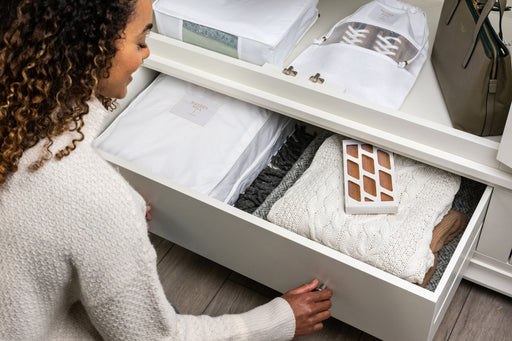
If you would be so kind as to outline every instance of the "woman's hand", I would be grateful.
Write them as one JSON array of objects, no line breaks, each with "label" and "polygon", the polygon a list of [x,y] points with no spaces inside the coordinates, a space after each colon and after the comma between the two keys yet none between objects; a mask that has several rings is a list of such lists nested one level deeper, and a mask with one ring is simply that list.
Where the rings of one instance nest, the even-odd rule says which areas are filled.
[{"label": "woman's hand", "polygon": [[318,286],[319,282],[315,279],[311,283],[307,283],[295,289],[293,289],[285,293],[282,297],[284,299],[289,303],[294,313],[296,324],[295,336],[305,335],[319,330],[323,328],[323,321],[330,317],[330,313],[329,310],[332,304],[330,300],[332,296],[332,292],[330,289],[326,289],[319,291],[312,291]]},{"label": "woman's hand", "polygon": [[[147,204],[146,207],[146,219],[147,221],[151,221],[152,219],[150,212],[151,208],[150,204]],[[147,226],[148,232],[150,228],[149,224],[148,223]]]}]

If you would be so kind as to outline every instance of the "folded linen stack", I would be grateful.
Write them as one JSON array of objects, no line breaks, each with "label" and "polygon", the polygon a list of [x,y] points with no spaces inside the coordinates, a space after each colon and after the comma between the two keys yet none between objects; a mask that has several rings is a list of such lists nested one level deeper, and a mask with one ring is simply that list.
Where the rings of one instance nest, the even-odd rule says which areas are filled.
[{"label": "folded linen stack", "polygon": [[[439,245],[448,241],[465,226],[466,221],[462,216],[450,221],[443,219],[450,209],[454,198],[460,186],[460,177],[395,154],[395,167],[396,195],[398,199],[398,213],[390,215],[350,215],[345,213],[344,208],[343,184],[342,137],[334,135],[325,140],[317,152],[310,166],[295,183],[272,207],[267,217],[269,221],[411,282],[420,284],[425,283],[428,273],[435,266],[435,254],[439,249]],[[434,241],[433,230],[442,220],[446,225],[437,230]],[[433,250],[430,243],[435,244]]]},{"label": "folded linen stack", "polygon": [[157,27],[159,32],[168,36],[259,65],[266,63],[281,66],[297,42],[318,18],[317,0],[247,0],[243,1],[235,0],[157,0],[153,5]]}]

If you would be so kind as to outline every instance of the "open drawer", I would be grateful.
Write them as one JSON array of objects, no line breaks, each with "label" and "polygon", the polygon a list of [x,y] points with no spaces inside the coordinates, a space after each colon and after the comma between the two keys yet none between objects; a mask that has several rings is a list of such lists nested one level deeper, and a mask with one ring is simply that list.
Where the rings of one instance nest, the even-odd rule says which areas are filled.
[{"label": "open drawer", "polygon": [[313,278],[317,278],[334,291],[332,313],[334,317],[380,338],[388,340],[428,340],[432,339],[457,288],[477,242],[492,190],[489,186],[485,191],[435,291],[429,291],[264,220],[150,172],[104,151],[99,151],[105,159],[109,161],[152,206],[151,231],[160,236],[270,287],[283,292]]}]

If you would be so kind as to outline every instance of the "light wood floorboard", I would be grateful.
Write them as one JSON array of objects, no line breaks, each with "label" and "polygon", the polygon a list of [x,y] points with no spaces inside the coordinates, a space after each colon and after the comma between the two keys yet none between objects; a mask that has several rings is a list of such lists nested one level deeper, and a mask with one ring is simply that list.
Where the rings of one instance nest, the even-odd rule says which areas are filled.
[{"label": "light wood floorboard", "polygon": [[[276,291],[165,240],[150,233],[150,238],[157,252],[159,276],[168,299],[184,314],[205,314],[216,316],[228,313],[240,313],[267,302],[281,294]],[[467,281],[463,280],[453,299],[435,336],[434,341],[512,341],[512,298],[497,293]],[[378,339],[338,320],[332,318],[326,321],[324,329],[312,335],[296,338],[299,341],[374,341]]]},{"label": "light wood floorboard", "polygon": [[171,242],[150,233],[149,235],[152,243],[156,251],[157,255],[157,263],[159,263],[171,248],[174,244]]},{"label": "light wood floorboard", "polygon": [[211,316],[218,316],[224,314],[236,314],[245,312],[269,301],[269,298],[264,296],[263,295],[248,288],[232,281],[228,280],[222,286],[215,297],[208,306],[204,313]]},{"label": "light wood floorboard", "polygon": [[177,308],[180,313],[197,315],[202,314],[221,288],[231,271],[205,258],[191,252],[176,245],[175,244],[158,264],[158,272],[168,300]]},{"label": "light wood floorboard", "polygon": [[466,281],[462,281],[458,289],[455,294],[442,322],[440,325],[434,338],[434,341],[449,341],[453,328],[466,301],[471,289],[471,284]]},{"label": "light wood floorboard", "polygon": [[512,303],[510,298],[477,285],[472,285],[471,290],[454,327],[449,340],[462,340],[485,341],[489,340],[498,341],[508,341],[512,340]]}]

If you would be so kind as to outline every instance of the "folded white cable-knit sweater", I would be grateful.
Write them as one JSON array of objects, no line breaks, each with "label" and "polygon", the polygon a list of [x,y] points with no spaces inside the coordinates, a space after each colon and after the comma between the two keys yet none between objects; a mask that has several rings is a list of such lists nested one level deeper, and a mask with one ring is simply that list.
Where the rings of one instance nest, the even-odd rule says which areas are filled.
[{"label": "folded white cable-knit sweater", "polygon": [[399,155],[394,155],[396,190],[399,205],[397,214],[355,215],[345,214],[344,207],[342,137],[335,135],[327,139],[318,150],[310,166],[292,187],[274,204],[267,217],[269,221],[411,282],[421,284],[427,272],[434,264],[434,256],[430,248],[433,230],[450,208],[460,185],[460,177]]}]

